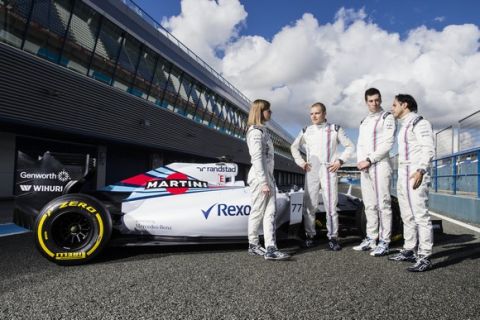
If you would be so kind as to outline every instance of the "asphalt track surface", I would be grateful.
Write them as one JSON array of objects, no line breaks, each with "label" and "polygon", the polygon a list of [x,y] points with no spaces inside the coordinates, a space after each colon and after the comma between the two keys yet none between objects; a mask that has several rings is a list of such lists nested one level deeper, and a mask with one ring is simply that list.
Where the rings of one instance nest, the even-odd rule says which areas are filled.
[{"label": "asphalt track surface", "polygon": [[87,265],[70,267],[61,267],[47,261],[34,248],[32,233],[0,237],[0,319],[480,319],[480,234],[444,222],[445,234],[436,237],[433,259],[435,266],[433,270],[418,274],[409,273],[404,269],[410,264],[390,262],[385,257],[375,258],[366,253],[353,251],[351,247],[359,241],[358,237],[341,238],[344,248],[341,252],[326,251],[324,243],[310,250],[301,250],[294,241],[280,244],[294,255],[291,261],[273,262],[247,255],[245,245],[115,248],[109,248],[98,259]]}]

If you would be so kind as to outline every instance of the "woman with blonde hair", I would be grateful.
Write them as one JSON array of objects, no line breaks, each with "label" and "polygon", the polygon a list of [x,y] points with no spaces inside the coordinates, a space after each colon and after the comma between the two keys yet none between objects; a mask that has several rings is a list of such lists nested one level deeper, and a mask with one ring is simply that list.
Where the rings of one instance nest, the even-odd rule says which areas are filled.
[{"label": "woman with blonde hair", "polygon": [[[248,124],[249,126],[246,137],[251,159],[252,166],[249,172],[247,181],[251,188],[252,202],[252,209],[249,216],[248,225],[249,254],[263,256],[268,260],[281,260],[290,259],[289,255],[278,250],[276,244],[275,234],[276,190],[274,176],[274,153],[273,144],[267,129],[264,125],[271,117],[270,103],[266,100],[258,99],[253,102],[249,113]],[[258,230],[263,220],[264,240],[266,249],[259,244]]]}]

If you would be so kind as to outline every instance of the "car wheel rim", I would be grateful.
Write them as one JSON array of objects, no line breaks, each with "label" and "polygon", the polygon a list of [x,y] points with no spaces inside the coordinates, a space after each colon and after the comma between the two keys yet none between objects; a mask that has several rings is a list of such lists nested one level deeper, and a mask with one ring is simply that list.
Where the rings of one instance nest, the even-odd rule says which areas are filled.
[{"label": "car wheel rim", "polygon": [[56,245],[66,250],[76,251],[84,247],[88,244],[93,234],[93,227],[92,220],[80,213],[74,212],[66,212],[55,219],[52,223],[51,228],[53,241],[54,241]]}]

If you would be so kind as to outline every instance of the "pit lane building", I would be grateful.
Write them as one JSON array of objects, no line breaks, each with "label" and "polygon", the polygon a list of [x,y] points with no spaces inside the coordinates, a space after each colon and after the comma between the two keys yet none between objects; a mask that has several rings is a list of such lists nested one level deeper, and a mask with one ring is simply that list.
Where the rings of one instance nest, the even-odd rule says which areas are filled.
[{"label": "pit lane building", "polygon": [[[240,165],[240,179],[244,179],[249,166],[249,157],[245,139],[249,102],[247,98],[133,3],[128,0],[0,0],[0,180],[0,197],[11,197],[15,192],[17,159],[20,152],[34,158],[41,157],[46,152],[90,154],[97,159],[96,183],[99,187],[174,161],[193,162],[210,162],[221,156],[228,156]],[[273,122],[269,127],[275,146],[276,180],[279,185],[303,184],[303,177],[290,156],[289,147],[293,139]]]}]

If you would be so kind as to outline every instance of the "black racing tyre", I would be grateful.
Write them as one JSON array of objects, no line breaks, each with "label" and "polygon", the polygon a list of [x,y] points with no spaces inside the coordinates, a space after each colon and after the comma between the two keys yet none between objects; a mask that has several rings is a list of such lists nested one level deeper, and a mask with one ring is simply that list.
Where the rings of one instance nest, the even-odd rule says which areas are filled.
[{"label": "black racing tyre", "polygon": [[366,230],[367,220],[365,212],[363,202],[361,206],[357,211],[357,225],[359,232],[359,234],[363,240],[366,236],[367,232]]},{"label": "black racing tyre", "polygon": [[89,261],[100,253],[108,242],[110,238],[112,230],[112,223],[110,215],[107,209],[97,200],[90,196],[82,194],[67,194],[54,199],[46,205],[44,207],[36,219],[34,230],[34,236],[37,249],[49,260],[61,265],[66,265],[81,264]]},{"label": "black racing tyre", "polygon": [[403,239],[403,222],[401,218],[401,215],[398,201],[397,197],[393,196],[391,198],[392,220],[392,233],[391,238],[392,242],[399,241]]}]

